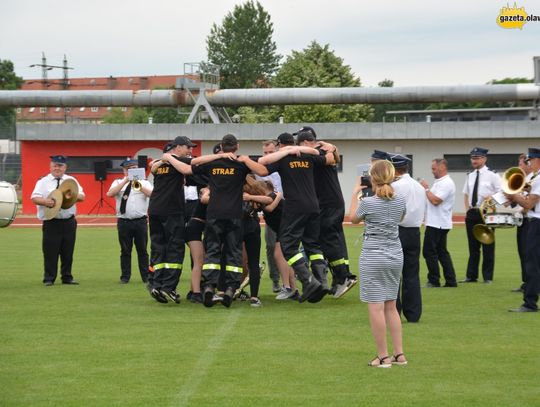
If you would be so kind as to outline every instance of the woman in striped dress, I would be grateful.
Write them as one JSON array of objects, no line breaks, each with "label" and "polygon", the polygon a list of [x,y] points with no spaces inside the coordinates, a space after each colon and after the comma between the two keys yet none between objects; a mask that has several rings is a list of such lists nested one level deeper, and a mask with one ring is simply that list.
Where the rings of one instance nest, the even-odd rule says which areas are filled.
[{"label": "woman in striped dress", "polygon": [[[377,357],[370,362],[368,366],[383,367],[390,367],[394,364],[403,365],[407,363],[403,353],[401,321],[396,307],[396,303],[403,261],[403,254],[401,245],[398,235],[398,224],[405,213],[405,198],[395,194],[391,184],[394,180],[395,175],[394,166],[388,161],[382,160],[374,163],[370,171],[371,181],[374,191],[374,196],[362,198],[362,187],[358,181],[354,189],[350,210],[351,222],[358,223],[363,219],[365,223],[364,240],[361,255],[359,260],[360,280],[360,299],[368,304],[369,316],[372,333],[377,347]],[[391,335],[394,351],[393,356],[389,358],[386,337],[387,327]]]}]

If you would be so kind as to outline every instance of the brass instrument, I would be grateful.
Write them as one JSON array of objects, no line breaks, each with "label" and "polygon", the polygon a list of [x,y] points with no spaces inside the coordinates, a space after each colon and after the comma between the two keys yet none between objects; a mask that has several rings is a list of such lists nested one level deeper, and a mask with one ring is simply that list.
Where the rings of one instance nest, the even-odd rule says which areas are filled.
[{"label": "brass instrument", "polygon": [[141,182],[137,179],[134,179],[131,184],[131,188],[135,191],[140,191],[142,187],[142,186]]},{"label": "brass instrument", "polygon": [[504,193],[512,195],[519,193],[523,191],[528,187],[530,191],[530,185],[525,181],[526,177],[525,172],[521,168],[517,167],[511,167],[503,173],[502,182],[502,189]]}]

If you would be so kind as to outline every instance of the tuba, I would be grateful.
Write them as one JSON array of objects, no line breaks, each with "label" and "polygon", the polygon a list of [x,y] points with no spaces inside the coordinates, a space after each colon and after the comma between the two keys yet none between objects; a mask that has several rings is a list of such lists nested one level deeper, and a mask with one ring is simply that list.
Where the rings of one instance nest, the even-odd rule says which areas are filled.
[{"label": "tuba", "polygon": [[511,167],[503,173],[502,182],[502,189],[504,193],[511,195],[516,194],[521,192],[527,188],[526,175],[522,169],[518,167]]}]

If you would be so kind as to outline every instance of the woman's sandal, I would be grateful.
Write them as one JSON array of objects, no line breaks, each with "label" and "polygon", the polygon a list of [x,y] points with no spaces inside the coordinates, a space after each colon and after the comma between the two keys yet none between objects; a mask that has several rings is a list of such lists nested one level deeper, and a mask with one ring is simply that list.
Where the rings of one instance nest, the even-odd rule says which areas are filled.
[{"label": "woman's sandal", "polygon": [[[384,368],[388,368],[392,367],[392,363],[390,358],[389,356],[385,356],[380,358],[377,356],[367,364],[371,367]],[[373,362],[378,361],[377,365]],[[388,360],[390,360],[390,362],[384,362]]]},{"label": "woman's sandal", "polygon": [[[400,354],[394,355],[392,356],[391,360],[391,364],[402,366],[404,366],[408,364],[408,362],[405,358],[405,355],[402,353],[398,353]],[[401,356],[403,359],[401,362],[399,359]]]}]

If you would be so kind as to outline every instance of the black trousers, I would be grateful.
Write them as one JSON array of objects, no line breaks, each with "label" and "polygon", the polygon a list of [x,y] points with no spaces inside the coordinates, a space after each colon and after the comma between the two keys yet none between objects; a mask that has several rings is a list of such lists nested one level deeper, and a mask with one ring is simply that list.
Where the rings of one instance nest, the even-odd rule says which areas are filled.
[{"label": "black trousers", "polygon": [[149,258],[147,250],[148,238],[148,232],[147,217],[132,220],[128,219],[118,218],[117,223],[118,237],[121,250],[120,258],[121,272],[120,280],[125,281],[129,281],[131,276],[131,256],[134,243],[137,252],[138,266],[140,275],[143,282],[146,282],[148,278],[148,272]]},{"label": "black trousers", "polygon": [[425,230],[423,249],[423,254],[428,270],[428,281],[435,286],[440,286],[440,278],[439,261],[442,267],[445,280],[447,286],[456,286],[457,284],[455,271],[451,257],[451,256],[447,249],[447,236],[450,230],[448,229],[443,229],[427,226]]},{"label": "black trousers", "polygon": [[522,280],[521,288],[524,289],[526,281],[526,250],[527,238],[529,223],[529,218],[524,217],[522,225],[517,227],[517,231],[516,233],[518,253],[519,254],[521,270],[521,282]]},{"label": "black trousers", "polygon": [[236,290],[239,287],[243,270],[242,251],[242,238],[243,234],[242,219],[206,219],[205,236],[206,251],[202,274],[202,283],[203,287],[210,286],[214,288],[218,286],[219,275],[221,269],[222,251],[224,255],[225,265],[225,272],[224,281],[225,287],[230,287]]},{"label": "black trousers", "polygon": [[320,211],[320,243],[323,254],[328,261],[334,278],[334,284],[342,284],[351,274],[349,270],[348,253],[345,236],[343,231],[344,207],[323,207]]},{"label": "black trousers", "polygon": [[149,220],[151,247],[151,260],[154,270],[152,281],[152,288],[169,291],[176,290],[180,277],[182,269],[185,251],[185,227],[183,214],[176,214],[174,215],[150,215]]},{"label": "black trousers", "polygon": [[402,273],[402,280],[396,303],[398,312],[402,312],[408,322],[418,322],[422,313],[422,302],[420,285],[419,270],[420,267],[419,262],[421,242],[420,241],[420,229],[417,227],[403,227],[399,226],[399,237],[401,242],[404,258]]},{"label": "black trousers", "polygon": [[319,213],[303,214],[295,214],[284,212],[281,220],[280,229],[280,243],[284,256],[288,263],[294,268],[297,263],[306,263],[303,253],[298,249],[301,241],[309,260],[313,263],[324,263],[324,258],[319,244],[320,230],[320,224]]},{"label": "black trousers", "polygon": [[58,268],[58,259],[60,256],[61,264],[61,278],[64,283],[73,280],[72,272],[73,254],[75,245],[77,224],[76,219],[73,217],[68,219],[53,219],[43,222],[42,229],[42,248],[44,259],[44,275],[43,282],[54,282],[57,276]]},{"label": "black trousers", "polygon": [[267,224],[265,227],[265,232],[266,254],[268,264],[269,276],[272,281],[278,285],[280,278],[279,270],[277,266],[274,254],[275,253],[276,239],[277,238],[276,234]]},{"label": "black trousers", "polygon": [[261,277],[260,266],[261,234],[260,225],[258,219],[250,218],[248,219],[244,219],[243,224],[243,241],[247,256],[247,261],[249,273],[250,295],[253,297],[259,297],[260,277]]},{"label": "black trousers", "polygon": [[530,218],[528,227],[526,251],[526,280],[524,294],[524,306],[531,309],[538,309],[538,302],[540,287],[540,219],[536,218]]},{"label": "black trousers", "polygon": [[474,280],[478,280],[480,257],[480,248],[482,248],[483,261],[482,264],[482,274],[484,281],[493,280],[495,253],[495,243],[489,245],[483,244],[476,240],[473,234],[473,227],[478,224],[483,224],[479,209],[470,209],[466,214],[465,222],[466,224],[467,235],[469,251],[469,257],[466,274],[467,279]]}]

